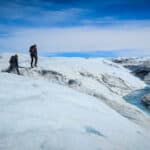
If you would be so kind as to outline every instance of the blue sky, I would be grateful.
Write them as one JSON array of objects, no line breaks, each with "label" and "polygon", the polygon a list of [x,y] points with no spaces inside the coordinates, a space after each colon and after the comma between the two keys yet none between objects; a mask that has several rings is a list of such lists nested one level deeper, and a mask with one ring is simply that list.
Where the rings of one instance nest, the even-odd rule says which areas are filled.
[{"label": "blue sky", "polygon": [[36,43],[41,54],[42,53],[49,52],[53,54],[57,53],[62,54],[66,53],[74,55],[87,53],[87,55],[91,54],[95,55],[99,52],[112,56],[121,55],[136,55],[140,56],[145,55],[150,55],[150,7],[150,0],[32,0],[28,1],[22,0],[1,0],[0,3],[0,52],[28,52],[29,45]]}]

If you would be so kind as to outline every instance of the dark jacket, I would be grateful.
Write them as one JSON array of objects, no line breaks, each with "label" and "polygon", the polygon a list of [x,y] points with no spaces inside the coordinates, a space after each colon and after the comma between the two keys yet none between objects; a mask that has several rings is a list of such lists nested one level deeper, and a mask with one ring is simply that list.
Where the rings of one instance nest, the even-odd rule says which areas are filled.
[{"label": "dark jacket", "polygon": [[37,54],[37,50],[36,45],[32,45],[29,50],[30,54],[36,56]]},{"label": "dark jacket", "polygon": [[16,56],[11,56],[10,60],[9,61],[10,65],[16,67],[18,67],[18,57]]}]

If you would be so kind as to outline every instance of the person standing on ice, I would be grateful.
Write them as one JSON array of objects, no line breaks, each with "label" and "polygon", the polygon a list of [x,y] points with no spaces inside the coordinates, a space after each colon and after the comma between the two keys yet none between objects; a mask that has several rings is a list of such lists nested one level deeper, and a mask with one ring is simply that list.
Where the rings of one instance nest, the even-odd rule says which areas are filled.
[{"label": "person standing on ice", "polygon": [[7,71],[9,73],[15,70],[16,70],[18,75],[20,75],[18,61],[18,56],[16,53],[13,57],[12,55],[9,61],[10,66],[9,67]]},{"label": "person standing on ice", "polygon": [[30,55],[31,59],[31,68],[33,68],[33,60],[34,62],[34,66],[37,67],[38,56],[37,51],[37,46],[35,44],[31,46],[29,50]]}]

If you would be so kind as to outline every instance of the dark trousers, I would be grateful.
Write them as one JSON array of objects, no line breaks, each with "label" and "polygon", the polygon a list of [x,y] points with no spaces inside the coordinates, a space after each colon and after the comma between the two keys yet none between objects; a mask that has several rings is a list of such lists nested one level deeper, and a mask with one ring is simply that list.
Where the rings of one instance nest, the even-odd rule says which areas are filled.
[{"label": "dark trousers", "polygon": [[9,73],[15,70],[16,70],[18,75],[20,75],[20,72],[18,66],[13,65],[9,65],[11,66],[9,67],[7,72]]},{"label": "dark trousers", "polygon": [[33,67],[33,63],[34,61],[34,65],[36,68],[38,59],[37,55],[32,55],[31,53],[31,67]]}]

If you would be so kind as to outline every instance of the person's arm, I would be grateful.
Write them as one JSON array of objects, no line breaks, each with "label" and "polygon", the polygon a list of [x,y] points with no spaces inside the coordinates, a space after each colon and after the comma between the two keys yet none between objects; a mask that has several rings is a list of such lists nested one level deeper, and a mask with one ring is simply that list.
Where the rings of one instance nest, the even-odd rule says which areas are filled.
[{"label": "person's arm", "polygon": [[29,53],[31,53],[31,46],[29,49]]},{"label": "person's arm", "polygon": [[16,66],[19,67],[18,62],[18,58],[16,58]]},{"label": "person's arm", "polygon": [[35,47],[35,52],[37,55],[37,47]]}]

